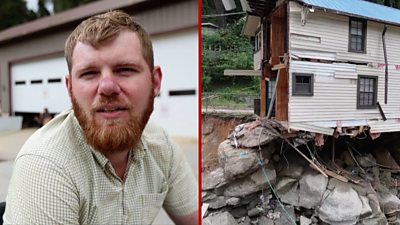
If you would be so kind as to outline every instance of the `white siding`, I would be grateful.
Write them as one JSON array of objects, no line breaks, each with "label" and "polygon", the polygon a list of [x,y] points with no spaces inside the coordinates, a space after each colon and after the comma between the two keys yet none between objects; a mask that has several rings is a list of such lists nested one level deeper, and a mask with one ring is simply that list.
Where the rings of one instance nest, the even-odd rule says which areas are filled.
[{"label": "white siding", "polygon": [[[289,29],[289,52],[291,56],[289,71],[289,122],[305,122],[368,119],[382,119],[378,109],[357,109],[357,75],[370,75],[378,77],[378,92],[377,101],[381,104],[387,119],[400,118],[400,70],[400,31],[400,27],[389,26],[386,35],[386,40],[389,71],[388,104],[384,105],[385,75],[382,39],[383,24],[368,21],[367,26],[366,53],[348,53],[349,17],[316,10],[308,13],[305,25],[301,24],[301,8],[296,2],[290,2]],[[314,73],[314,96],[292,96],[292,72]],[[331,63],[295,61],[297,57],[312,58],[319,54],[325,59],[344,63]],[[368,65],[354,65],[346,62],[356,62]]]},{"label": "white siding", "polygon": [[260,50],[254,53],[253,62],[253,66],[254,70],[260,70],[261,68],[261,62],[262,54],[262,50]]},{"label": "white siding", "polygon": [[[258,26],[259,31],[256,34],[256,40],[258,36],[258,40],[260,44],[259,48],[255,53],[254,51],[253,58],[253,66],[254,70],[261,70],[261,63],[263,55],[263,46],[264,40],[263,35],[264,37],[263,30],[260,26],[260,23]],[[257,45],[257,41],[255,41],[255,45]],[[254,46],[255,48],[257,47],[255,46]]]}]

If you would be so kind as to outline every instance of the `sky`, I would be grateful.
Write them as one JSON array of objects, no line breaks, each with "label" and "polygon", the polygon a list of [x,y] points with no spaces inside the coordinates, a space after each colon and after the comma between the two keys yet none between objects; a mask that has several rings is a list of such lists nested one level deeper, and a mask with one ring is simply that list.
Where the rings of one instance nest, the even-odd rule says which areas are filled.
[{"label": "sky", "polygon": [[37,9],[37,4],[38,0],[24,0],[28,3],[27,4],[28,9],[32,9],[34,11],[38,10]]},{"label": "sky", "polygon": [[[32,11],[37,11],[37,7],[38,9],[37,4],[38,0],[25,0],[27,4],[27,8],[30,9],[34,10]],[[52,9],[52,5],[49,1],[46,5],[47,10],[48,9]],[[48,10],[51,11],[53,10]]]}]

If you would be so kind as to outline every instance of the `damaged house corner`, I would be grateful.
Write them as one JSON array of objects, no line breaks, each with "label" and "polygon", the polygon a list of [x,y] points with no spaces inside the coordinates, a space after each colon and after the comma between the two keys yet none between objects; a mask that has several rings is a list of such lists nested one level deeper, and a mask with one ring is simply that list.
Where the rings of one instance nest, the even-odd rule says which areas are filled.
[{"label": "damaged house corner", "polygon": [[[359,224],[363,225],[400,224],[400,16],[400,10],[360,0],[241,0],[242,6],[247,13],[243,34],[254,38],[257,49],[254,53],[254,70],[260,73],[260,116],[252,120],[234,118],[235,124],[224,128],[224,135],[218,134],[220,144],[216,147],[208,144],[210,136],[222,131],[217,129],[214,117],[212,122],[203,121],[203,149],[202,186],[203,224],[249,225],[254,224],[282,225],[291,224],[311,225],[322,224],[345,225]],[[204,155],[205,148],[213,148]]]}]

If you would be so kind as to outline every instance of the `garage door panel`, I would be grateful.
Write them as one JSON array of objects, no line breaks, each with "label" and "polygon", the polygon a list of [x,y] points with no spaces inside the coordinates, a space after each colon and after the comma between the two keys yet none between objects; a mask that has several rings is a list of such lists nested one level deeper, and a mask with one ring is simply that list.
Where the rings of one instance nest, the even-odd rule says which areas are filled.
[{"label": "garage door panel", "polygon": [[58,113],[70,108],[70,103],[65,84],[65,77],[68,73],[67,66],[63,56],[51,58],[13,64],[11,66],[12,94],[12,106],[13,112],[21,112],[38,113],[42,112],[44,107],[47,107],[51,113]]}]

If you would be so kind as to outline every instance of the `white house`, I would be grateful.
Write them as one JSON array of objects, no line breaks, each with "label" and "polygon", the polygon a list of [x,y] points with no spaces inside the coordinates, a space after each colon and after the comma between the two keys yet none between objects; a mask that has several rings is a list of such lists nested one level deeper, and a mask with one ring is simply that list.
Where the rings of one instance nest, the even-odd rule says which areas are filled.
[{"label": "white house", "polygon": [[[271,116],[271,112],[275,109],[275,118],[286,123],[288,128],[332,135],[336,127],[360,129],[367,127],[373,133],[400,131],[400,10],[361,0],[302,0],[290,1],[244,0],[242,6],[248,13],[243,33],[255,37],[254,69],[261,71],[261,108],[263,116]],[[268,108],[266,103],[268,98],[275,99],[274,104]],[[271,96],[267,96],[268,83]]]}]

